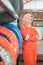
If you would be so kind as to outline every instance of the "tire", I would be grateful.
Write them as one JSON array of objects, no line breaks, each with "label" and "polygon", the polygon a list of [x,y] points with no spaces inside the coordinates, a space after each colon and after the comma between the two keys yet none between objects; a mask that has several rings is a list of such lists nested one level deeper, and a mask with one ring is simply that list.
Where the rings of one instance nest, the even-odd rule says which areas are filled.
[{"label": "tire", "polygon": [[10,64],[8,65],[12,65],[12,60],[10,55],[6,50],[6,49],[0,46],[1,48],[0,55],[4,64],[6,65]]},{"label": "tire", "polygon": [[[4,64],[5,65],[16,65],[16,60],[15,53],[13,48],[7,40],[2,37],[0,37],[0,57],[1,57]],[[2,40],[3,40],[3,41],[2,42]]]},{"label": "tire", "polygon": [[[10,44],[13,48],[16,56],[17,58],[18,52],[18,41],[16,37],[13,33],[13,32],[9,30],[10,29],[3,27],[5,26],[0,26],[0,33],[1,33],[7,36],[10,40]],[[15,52],[15,50],[16,50],[16,51]]]},{"label": "tire", "polygon": [[20,52],[22,45],[22,35],[19,29],[17,29],[19,28],[12,24],[4,24],[3,26],[7,28],[13,32],[15,34],[18,41],[19,47],[19,52]]}]

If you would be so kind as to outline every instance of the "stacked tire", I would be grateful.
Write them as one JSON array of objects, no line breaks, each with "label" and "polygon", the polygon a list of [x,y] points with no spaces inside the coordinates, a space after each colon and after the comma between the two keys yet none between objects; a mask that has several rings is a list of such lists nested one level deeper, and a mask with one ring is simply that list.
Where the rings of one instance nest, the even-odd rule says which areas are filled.
[{"label": "stacked tire", "polygon": [[13,24],[4,24],[3,26],[9,29],[10,30],[15,34],[18,41],[19,47],[19,53],[21,51],[22,43],[22,35],[18,27],[17,27]]},{"label": "stacked tire", "polygon": [[[16,61],[18,56],[18,54],[21,50],[22,44],[22,36],[20,30],[18,29],[19,28],[11,24],[4,24],[2,25],[0,25],[0,65],[16,65]],[[23,9],[23,0],[9,0],[13,6],[16,11],[17,14],[20,15]],[[2,23],[1,24],[3,23],[3,20]],[[5,23],[6,22],[4,22],[4,23]]]},{"label": "stacked tire", "polygon": [[[20,52],[21,51],[21,47],[22,47],[22,36],[20,30],[18,29],[18,27],[14,26],[13,24],[5,24],[0,26],[0,49],[1,51],[0,51],[0,57],[1,57],[2,61],[4,61],[2,62],[3,65],[16,65],[16,61],[18,56],[18,52]],[[4,63],[4,64],[3,64]]]},{"label": "stacked tire", "polygon": [[4,64],[2,65],[16,65],[16,58],[18,54],[18,41],[16,37],[13,33],[13,32],[6,28],[2,26],[0,26],[0,56]]}]

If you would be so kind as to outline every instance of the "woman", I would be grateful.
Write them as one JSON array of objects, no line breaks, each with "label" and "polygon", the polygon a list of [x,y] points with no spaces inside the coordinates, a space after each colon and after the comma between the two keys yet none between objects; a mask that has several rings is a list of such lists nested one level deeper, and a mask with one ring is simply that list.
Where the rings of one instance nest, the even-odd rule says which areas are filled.
[{"label": "woman", "polygon": [[23,57],[24,61],[24,65],[36,65],[37,55],[37,48],[36,41],[37,41],[39,36],[37,30],[36,32],[35,28],[32,28],[31,24],[33,20],[33,15],[30,13],[26,12],[20,16],[20,26],[19,27],[22,34],[23,39],[22,50]]}]

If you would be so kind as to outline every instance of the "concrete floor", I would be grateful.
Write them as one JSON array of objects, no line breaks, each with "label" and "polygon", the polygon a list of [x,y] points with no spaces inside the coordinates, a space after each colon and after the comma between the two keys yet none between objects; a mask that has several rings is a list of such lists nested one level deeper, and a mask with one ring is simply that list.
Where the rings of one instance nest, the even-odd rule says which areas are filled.
[{"label": "concrete floor", "polygon": [[[43,65],[43,62],[37,62],[37,65]],[[20,60],[19,65],[24,65],[23,61],[21,61]]]},{"label": "concrete floor", "polygon": [[43,62],[37,62],[37,65],[43,65]]}]

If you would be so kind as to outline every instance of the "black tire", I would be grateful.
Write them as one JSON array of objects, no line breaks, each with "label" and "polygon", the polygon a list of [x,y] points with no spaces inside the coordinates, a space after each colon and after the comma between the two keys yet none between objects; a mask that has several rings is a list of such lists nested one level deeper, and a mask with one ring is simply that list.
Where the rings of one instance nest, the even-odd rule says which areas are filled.
[{"label": "black tire", "polygon": [[19,16],[21,12],[22,12],[23,8],[23,0],[9,0],[13,6],[16,11],[16,12]]}]

